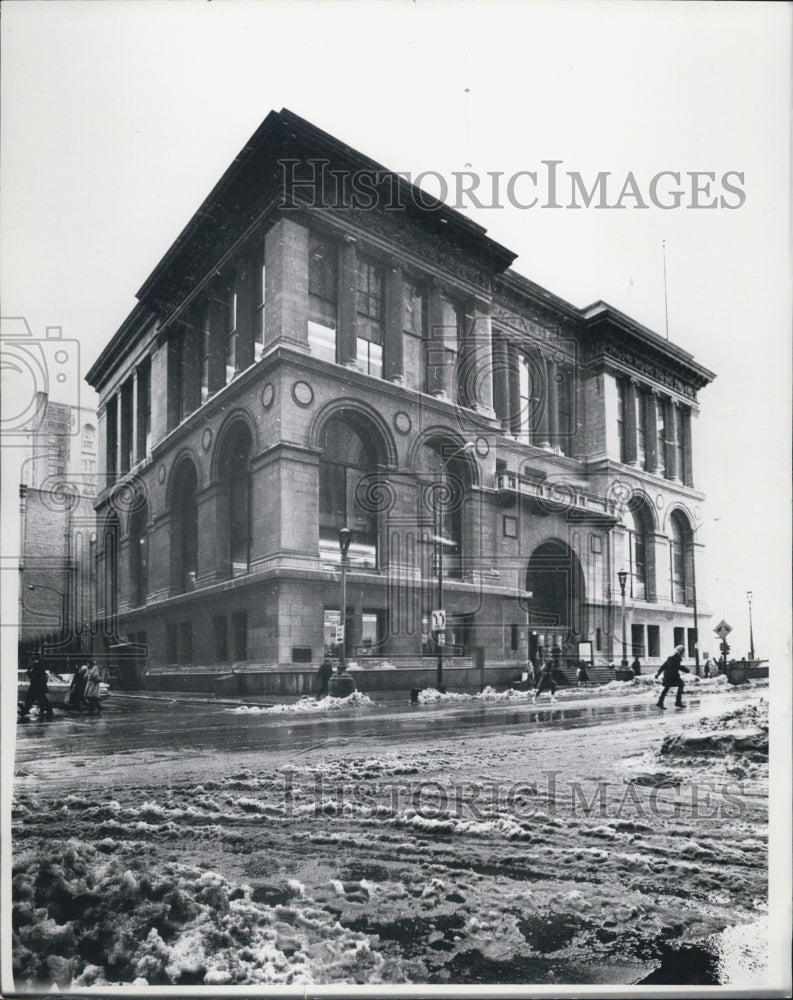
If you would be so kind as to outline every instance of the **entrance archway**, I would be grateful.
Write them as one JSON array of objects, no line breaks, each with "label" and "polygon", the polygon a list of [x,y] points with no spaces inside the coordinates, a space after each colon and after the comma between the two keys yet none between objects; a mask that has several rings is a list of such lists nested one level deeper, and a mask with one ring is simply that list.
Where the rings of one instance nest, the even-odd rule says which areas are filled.
[{"label": "entrance archway", "polygon": [[532,592],[530,621],[532,630],[552,635],[560,647],[585,638],[585,618],[584,614],[585,586],[583,573],[579,559],[569,545],[558,539],[551,539],[539,545],[531,555],[526,574],[526,589]]}]

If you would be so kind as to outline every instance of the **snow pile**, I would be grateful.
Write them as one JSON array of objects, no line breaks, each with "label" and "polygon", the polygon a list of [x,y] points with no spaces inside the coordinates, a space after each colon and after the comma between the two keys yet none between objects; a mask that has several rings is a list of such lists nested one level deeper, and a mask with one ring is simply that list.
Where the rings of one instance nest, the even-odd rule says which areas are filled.
[{"label": "snow pile", "polygon": [[292,703],[281,703],[270,706],[255,706],[247,705],[225,710],[233,714],[253,714],[324,713],[341,709],[371,706],[373,703],[367,695],[354,690],[349,696],[342,698],[327,696],[319,701],[310,696],[304,696],[299,701]]},{"label": "snow pile", "polygon": [[17,986],[54,983],[57,990],[122,983],[190,985],[201,984],[307,984],[330,981],[381,982],[385,961],[371,946],[369,936],[340,926],[335,915],[320,907],[297,881],[289,881],[287,902],[272,907],[255,901],[250,886],[233,886],[217,873],[169,862],[152,871],[146,859],[111,859],[86,844],[75,841],[53,843],[50,855],[14,872],[14,972]]},{"label": "snow pile", "polygon": [[762,699],[756,703],[700,720],[698,731],[666,736],[659,751],[662,756],[702,757],[730,755],[743,758],[746,763],[766,763],[768,759],[768,702]]}]

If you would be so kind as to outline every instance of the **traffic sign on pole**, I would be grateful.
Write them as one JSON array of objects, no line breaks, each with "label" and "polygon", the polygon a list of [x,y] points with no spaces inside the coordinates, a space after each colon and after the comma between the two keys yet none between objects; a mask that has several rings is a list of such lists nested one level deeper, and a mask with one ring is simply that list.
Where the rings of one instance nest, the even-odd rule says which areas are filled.
[{"label": "traffic sign on pole", "polygon": [[446,613],[444,609],[435,609],[431,611],[432,623],[432,629],[435,631],[443,631],[446,627]]},{"label": "traffic sign on pole", "polygon": [[732,631],[732,627],[723,620],[712,630],[723,640],[724,640],[728,634]]}]

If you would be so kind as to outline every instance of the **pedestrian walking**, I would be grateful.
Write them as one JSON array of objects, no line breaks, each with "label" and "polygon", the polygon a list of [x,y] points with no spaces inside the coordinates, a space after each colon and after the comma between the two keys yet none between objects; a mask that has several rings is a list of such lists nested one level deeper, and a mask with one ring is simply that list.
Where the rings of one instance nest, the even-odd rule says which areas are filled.
[{"label": "pedestrian walking", "polygon": [[631,668],[633,672],[635,677],[641,676],[641,664],[639,658],[636,656],[631,664]]},{"label": "pedestrian walking", "polygon": [[99,669],[95,661],[88,670],[85,691],[85,700],[88,706],[89,714],[102,711],[99,697],[100,687],[100,676]]},{"label": "pedestrian walking", "polygon": [[669,690],[674,686],[677,690],[675,707],[683,707],[682,698],[684,687],[684,682],[680,675],[680,671],[689,673],[688,668],[682,665],[682,658],[684,650],[684,645],[677,645],[673,654],[669,656],[662,666],[658,670],[655,676],[656,681],[663,673],[663,688],[657,703],[657,708],[665,709],[664,700]]},{"label": "pedestrian walking", "polygon": [[583,686],[587,685],[589,681],[588,673],[586,669],[586,665],[582,662],[578,666],[576,674],[578,685]]},{"label": "pedestrian walking", "polygon": [[704,665],[704,677],[709,679],[711,672],[711,660],[708,656]]},{"label": "pedestrian walking", "polygon": [[521,681],[526,683],[530,689],[534,688],[536,681],[534,664],[532,663],[531,659],[528,659],[524,671],[522,672]]},{"label": "pedestrian walking", "polygon": [[322,661],[317,674],[319,687],[315,698],[319,700],[327,694],[329,681],[333,672],[333,665],[331,660],[326,656]]},{"label": "pedestrian walking", "polygon": [[81,711],[86,705],[85,691],[88,677],[88,664],[82,664],[77,668],[71,682],[70,687],[69,697],[67,701],[68,706]]},{"label": "pedestrian walking", "polygon": [[536,702],[539,695],[545,690],[550,690],[550,701],[556,702],[555,694],[556,686],[552,677],[553,666],[549,660],[545,660],[542,664],[537,685],[533,695],[533,702]]},{"label": "pedestrian walking", "polygon": [[40,716],[49,719],[55,718],[48,697],[48,672],[42,663],[36,658],[26,672],[29,680],[29,686],[25,696],[24,702],[20,710],[20,718],[24,719],[28,717],[31,708],[34,703],[39,707]]}]

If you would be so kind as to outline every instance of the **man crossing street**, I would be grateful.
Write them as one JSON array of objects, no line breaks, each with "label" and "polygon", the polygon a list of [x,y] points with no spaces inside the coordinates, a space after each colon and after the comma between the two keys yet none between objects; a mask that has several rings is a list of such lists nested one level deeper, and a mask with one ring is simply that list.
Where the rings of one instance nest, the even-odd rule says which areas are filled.
[{"label": "man crossing street", "polygon": [[663,673],[663,688],[657,703],[658,708],[665,709],[664,700],[669,690],[673,687],[677,688],[675,707],[683,707],[682,696],[684,688],[684,682],[680,675],[680,671],[689,673],[689,669],[682,665],[682,658],[684,651],[684,645],[677,645],[673,654],[669,656],[662,666],[658,670],[655,676],[656,680]]}]

